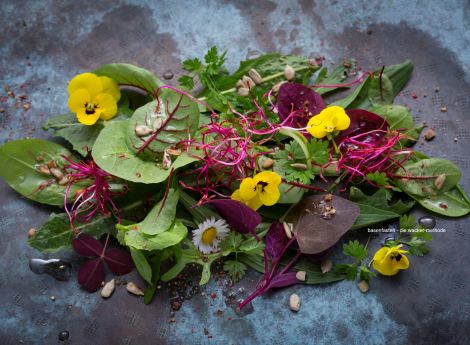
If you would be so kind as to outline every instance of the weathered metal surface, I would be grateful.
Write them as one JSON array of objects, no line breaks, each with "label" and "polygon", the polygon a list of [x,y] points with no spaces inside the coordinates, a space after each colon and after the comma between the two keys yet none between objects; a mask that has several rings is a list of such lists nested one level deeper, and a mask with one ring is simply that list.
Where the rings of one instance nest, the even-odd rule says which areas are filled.
[{"label": "weathered metal surface", "polygon": [[[181,61],[186,58],[201,57],[212,44],[224,49],[230,47],[228,68],[233,71],[250,50],[308,55],[314,51],[325,57],[329,67],[347,57],[355,57],[365,70],[373,70],[385,64],[395,64],[410,58],[415,62],[414,74],[394,102],[410,108],[416,124],[426,121],[437,129],[431,146],[420,146],[419,150],[433,157],[447,157],[463,170],[461,185],[470,193],[468,157],[470,93],[469,55],[469,4],[459,1],[373,1],[366,2],[336,1],[184,1],[137,1],[86,0],[0,1],[0,82],[10,85],[15,94],[28,94],[32,109],[16,108],[10,98],[0,106],[6,109],[0,113],[0,143],[27,137],[51,140],[68,146],[67,142],[40,129],[49,117],[67,112],[66,82],[78,74],[111,62],[127,62],[150,69],[160,78],[170,69],[175,75],[168,83],[174,86],[183,72]],[[231,344],[289,344],[413,343],[418,344],[466,343],[469,330],[468,321],[470,306],[468,217],[453,219],[437,216],[437,228],[446,228],[446,233],[435,233],[430,252],[423,258],[411,257],[410,268],[392,277],[376,277],[365,295],[354,284],[346,281],[318,286],[292,286],[256,299],[246,313],[237,313],[231,304],[226,305],[223,290],[236,293],[235,302],[248,296],[260,274],[250,270],[245,279],[231,289],[211,279],[204,292],[216,293],[215,300],[198,295],[183,304],[170,324],[170,296],[165,285],[157,291],[153,302],[146,307],[142,298],[129,294],[121,284],[106,301],[98,292],[90,293],[76,282],[78,267],[86,260],[69,251],[45,256],[27,245],[27,233],[30,228],[39,228],[52,211],[60,212],[59,208],[48,207],[23,199],[2,180],[0,206],[0,340],[4,344],[87,344]],[[72,281],[63,283],[47,275],[35,275],[28,268],[29,259],[53,257],[73,262]],[[301,297],[300,312],[292,312],[288,306],[289,295],[295,291]],[[346,236],[342,242],[357,238],[366,243],[367,231],[357,230]],[[329,257],[335,264],[346,259],[341,253],[341,241]],[[123,279],[145,286],[135,269]],[[369,246],[372,254],[380,247],[379,238],[373,238]],[[60,331],[68,331],[71,335],[64,343],[58,340]],[[428,213],[417,206],[412,212],[417,218]],[[115,277],[106,270],[106,281]],[[205,327],[213,338],[204,334]],[[445,106],[448,112],[438,111]]]}]

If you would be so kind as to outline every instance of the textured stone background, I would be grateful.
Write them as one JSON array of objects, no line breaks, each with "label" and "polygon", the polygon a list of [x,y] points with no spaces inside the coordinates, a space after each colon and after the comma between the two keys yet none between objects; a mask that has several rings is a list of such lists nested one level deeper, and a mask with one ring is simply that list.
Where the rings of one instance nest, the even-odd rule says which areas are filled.
[{"label": "textured stone background", "polygon": [[[326,57],[326,64],[342,62],[343,57],[355,57],[365,71],[411,59],[415,62],[414,74],[394,103],[410,107],[416,124],[426,121],[438,127],[431,147],[422,146],[418,149],[433,157],[447,157],[463,170],[461,185],[470,193],[468,157],[470,93],[470,71],[467,64],[470,57],[470,5],[464,1],[319,1],[215,0],[171,1],[73,0],[17,1],[0,0],[0,83],[8,85],[18,95],[27,94],[33,108],[27,111],[15,108],[11,98],[0,103],[6,112],[0,113],[0,141],[34,138],[50,140],[68,146],[67,142],[40,129],[48,118],[67,112],[67,82],[77,74],[89,71],[109,62],[127,62],[149,69],[161,78],[164,72],[171,69],[176,76],[168,83],[173,85],[184,72],[180,65],[185,58],[202,57],[210,46],[215,45],[221,50],[229,47],[227,68],[233,72],[251,50],[309,55],[314,51]],[[28,246],[26,233],[32,227],[39,228],[52,211],[61,211],[23,199],[1,179],[0,220],[0,343],[6,344],[56,344],[60,330],[71,332],[66,344],[283,344],[380,344],[459,344],[468,342],[470,305],[468,216],[459,219],[437,218],[439,228],[447,228],[447,233],[435,234],[430,252],[423,258],[410,258],[411,268],[393,277],[379,277],[373,280],[370,291],[363,295],[351,281],[317,286],[294,286],[254,300],[252,308],[241,315],[225,305],[222,290],[235,291],[238,298],[245,298],[252,289],[251,280],[257,281],[259,274],[253,271],[231,290],[212,280],[205,287],[218,296],[211,305],[200,296],[189,301],[175,314],[176,322],[169,324],[169,296],[164,289],[158,290],[152,304],[148,306],[120,286],[108,300],[103,300],[98,292],[90,293],[76,283],[76,273],[83,260],[70,251],[46,256]],[[60,283],[48,275],[36,276],[28,268],[29,259],[43,257],[57,257],[73,262],[73,280]],[[303,302],[299,313],[290,312],[287,299],[294,290]],[[329,257],[335,264],[344,260],[340,243]],[[365,244],[367,232],[359,230],[349,234],[343,240],[358,238]],[[145,286],[135,269],[126,279]],[[373,238],[369,246],[373,254],[380,246],[379,238]],[[428,213],[416,206],[412,213],[417,217]],[[420,96],[415,100],[410,96],[414,91]],[[444,106],[449,110],[443,114],[438,108]],[[224,310],[222,318],[216,313],[219,308]],[[203,334],[206,327],[213,338]],[[238,287],[245,287],[245,292],[239,294]],[[113,275],[106,270],[106,281]],[[441,90],[438,94],[433,91],[437,85]],[[0,99],[7,94],[0,90]]]}]

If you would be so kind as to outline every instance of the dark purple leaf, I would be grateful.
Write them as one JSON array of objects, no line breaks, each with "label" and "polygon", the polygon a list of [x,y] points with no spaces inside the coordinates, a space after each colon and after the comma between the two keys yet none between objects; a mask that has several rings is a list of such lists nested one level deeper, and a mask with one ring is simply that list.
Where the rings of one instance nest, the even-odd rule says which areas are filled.
[{"label": "dark purple leaf", "polygon": [[80,268],[78,274],[78,283],[81,285],[85,285],[89,291],[94,291],[98,289],[103,281],[104,277],[104,266],[102,262],[101,258],[97,258],[84,263]]},{"label": "dark purple leaf", "polygon": [[230,227],[242,234],[246,234],[250,232],[256,234],[254,230],[261,223],[262,219],[260,215],[255,211],[248,206],[241,202],[236,200],[228,199],[216,199],[205,202],[214,206],[214,207],[222,218],[224,218]]},{"label": "dark purple leaf", "polygon": [[[355,140],[364,143],[375,143],[381,140],[386,134],[389,128],[389,123],[385,119],[378,115],[362,109],[352,109],[345,112],[350,118],[351,122],[349,127],[345,130],[341,131],[335,141],[339,143],[342,139],[354,137],[360,134],[367,133],[367,134],[353,140]],[[381,130],[370,133],[367,132],[378,130]]]},{"label": "dark purple leaf", "polygon": [[279,116],[282,122],[288,117],[288,115],[294,111],[301,111],[293,118],[293,122],[289,121],[285,124],[291,127],[300,128],[306,127],[308,122],[312,116],[318,115],[326,106],[323,100],[319,94],[311,89],[301,84],[293,83],[285,83],[279,88],[278,99],[278,104]]},{"label": "dark purple leaf", "polygon": [[119,275],[126,274],[132,271],[132,267],[133,261],[130,255],[118,249],[113,249],[108,250],[105,254],[104,259],[108,267],[114,274]]},{"label": "dark purple leaf", "polygon": [[322,259],[327,256],[329,252],[333,249],[334,245],[324,251],[316,254],[305,254],[306,256],[312,260],[317,261]]},{"label": "dark purple leaf", "polygon": [[290,273],[285,273],[281,275],[276,276],[270,283],[268,287],[268,289],[278,287],[283,287],[292,285],[300,282],[296,277],[297,272],[288,272]]},{"label": "dark purple leaf", "polygon": [[88,235],[84,234],[79,234],[76,238],[72,240],[72,245],[76,253],[81,256],[88,257],[92,257],[101,256],[103,249],[103,245],[96,239]]},{"label": "dark purple leaf", "polygon": [[[314,195],[301,200],[288,214],[285,220],[286,223],[292,224],[293,232],[298,235],[296,240],[302,253],[309,254],[323,255],[327,251],[331,249],[337,242],[352,226],[360,213],[360,207],[352,202],[338,196],[333,196],[331,201],[325,201],[325,195]],[[327,207],[335,210],[335,213],[327,216],[323,215],[327,212]]]},{"label": "dark purple leaf", "polygon": [[285,236],[286,238],[285,231],[283,225],[280,221],[275,221],[270,227],[266,235],[266,248],[272,257],[273,262],[282,254],[282,249],[284,248]]}]

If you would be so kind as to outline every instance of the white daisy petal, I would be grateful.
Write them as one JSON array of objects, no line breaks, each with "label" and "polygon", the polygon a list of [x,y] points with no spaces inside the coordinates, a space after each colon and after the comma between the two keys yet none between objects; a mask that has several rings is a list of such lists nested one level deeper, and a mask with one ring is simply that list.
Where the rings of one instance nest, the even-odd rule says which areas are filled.
[{"label": "white daisy petal", "polygon": [[[206,220],[198,225],[198,229],[193,230],[193,238],[192,242],[202,253],[207,254],[219,251],[218,245],[228,234],[230,230],[225,220],[221,219],[216,221],[215,217],[211,215],[211,218]],[[203,236],[206,230],[210,229],[214,229],[216,233],[214,237],[210,243],[205,243],[203,240]]]}]

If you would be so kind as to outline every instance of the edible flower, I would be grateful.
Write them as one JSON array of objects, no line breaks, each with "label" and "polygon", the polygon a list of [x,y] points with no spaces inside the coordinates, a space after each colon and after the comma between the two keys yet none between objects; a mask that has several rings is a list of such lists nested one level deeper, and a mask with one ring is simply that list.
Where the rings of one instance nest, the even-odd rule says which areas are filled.
[{"label": "edible flower", "polygon": [[198,229],[193,230],[193,238],[192,242],[202,253],[206,254],[210,254],[211,252],[215,252],[219,250],[218,243],[226,237],[230,230],[225,220],[221,219],[216,221],[214,215],[210,219],[206,219],[204,222],[199,224]]},{"label": "edible flower", "polygon": [[408,253],[407,251],[399,249],[403,246],[401,244],[392,248],[384,247],[378,251],[375,255],[373,259],[373,267],[378,271],[384,275],[390,276],[396,274],[401,269],[407,269],[409,266],[409,262],[406,256],[402,254]]},{"label": "edible flower", "polygon": [[104,76],[100,77],[91,73],[84,73],[73,78],[68,87],[68,92],[70,96],[68,100],[68,105],[70,110],[77,114],[78,121],[86,125],[94,125],[98,119],[109,120],[115,116],[117,112],[117,103],[120,99],[121,95],[117,82],[113,79]]},{"label": "edible flower", "polygon": [[281,177],[276,172],[264,171],[259,173],[253,178],[245,178],[240,185],[240,189],[234,192],[231,197],[232,199],[240,201],[244,203],[255,211],[263,205],[270,206],[274,205],[280,199],[280,193],[278,187],[282,181]]},{"label": "edible flower", "polygon": [[330,133],[336,130],[343,130],[347,129],[350,125],[350,119],[346,113],[344,109],[338,106],[332,106],[323,110],[319,114],[315,116],[310,119],[307,125],[307,130],[313,137],[318,138],[322,138],[326,136]]}]

